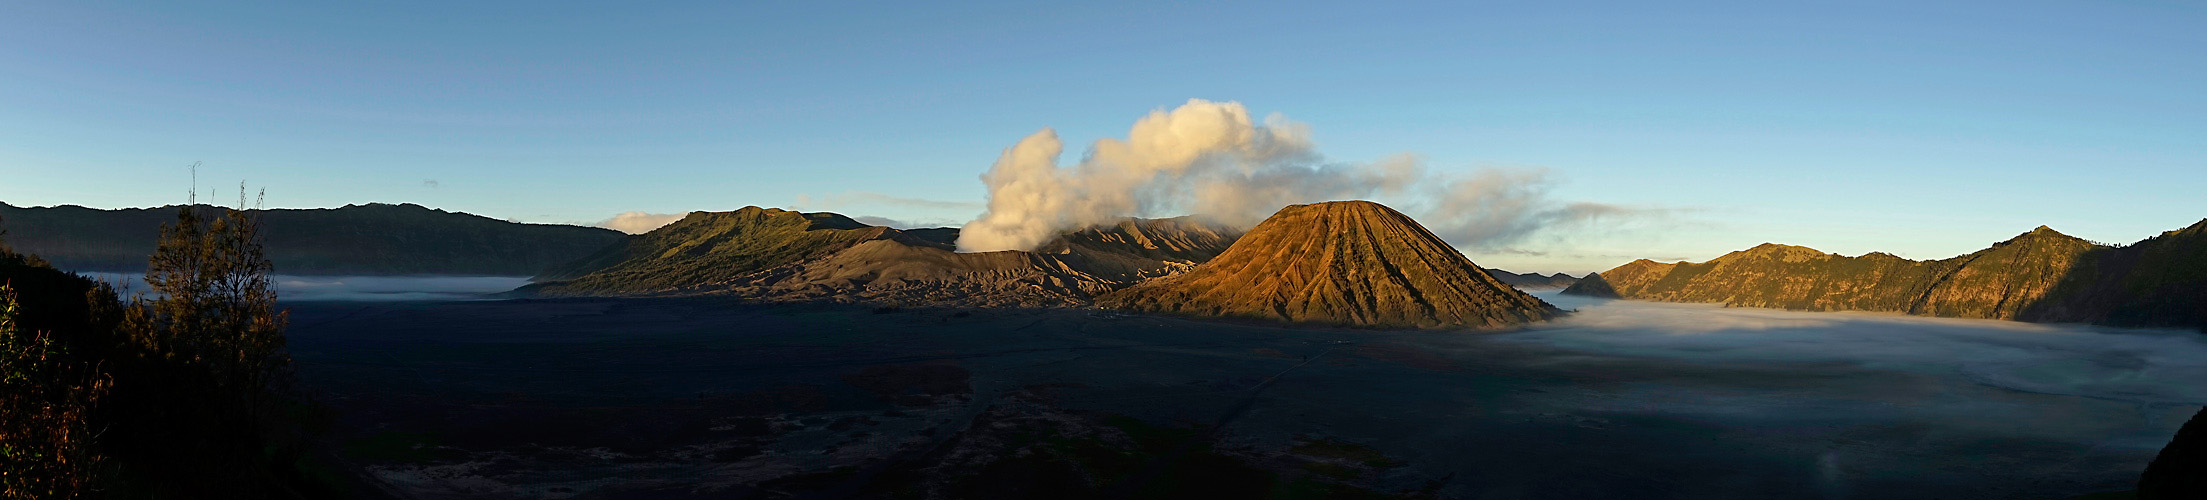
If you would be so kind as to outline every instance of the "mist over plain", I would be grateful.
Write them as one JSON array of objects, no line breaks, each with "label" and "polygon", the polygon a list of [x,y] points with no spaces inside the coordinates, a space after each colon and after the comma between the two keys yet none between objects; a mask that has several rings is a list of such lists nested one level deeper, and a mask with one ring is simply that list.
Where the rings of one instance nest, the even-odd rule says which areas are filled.
[{"label": "mist over plain", "polygon": [[[270,277],[276,287],[279,302],[317,301],[424,301],[485,300],[496,294],[512,290],[528,283],[529,277],[505,276],[319,276],[278,274]],[[148,289],[141,273],[90,272],[80,274],[112,284],[124,295]]]},{"label": "mist over plain", "polygon": [[1504,336],[1509,340],[1612,355],[1655,357],[1697,362],[1846,363],[1865,368],[1967,377],[1981,384],[2032,393],[2067,395],[2150,404],[2198,405],[2207,402],[2207,358],[2207,339],[2192,332],[1902,316],[1887,314],[1808,312],[1587,298],[1550,292],[1537,294],[1562,308],[1578,310],[1563,320],[1525,332]]}]

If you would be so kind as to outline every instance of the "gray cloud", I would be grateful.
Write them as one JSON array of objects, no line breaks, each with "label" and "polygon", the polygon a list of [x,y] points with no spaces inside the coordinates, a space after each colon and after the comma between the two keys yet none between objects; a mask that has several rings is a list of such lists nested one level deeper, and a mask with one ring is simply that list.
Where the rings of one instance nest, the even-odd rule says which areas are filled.
[{"label": "gray cloud", "polygon": [[1501,250],[1539,232],[1585,230],[1636,222],[1666,221],[1684,211],[1676,208],[1643,208],[1591,202],[1562,202],[1554,200],[1548,193],[1556,184],[1547,169],[1487,169],[1458,177],[1436,176],[1438,188],[1421,200],[1428,204],[1416,210],[1419,221],[1445,240],[1466,249]]}]

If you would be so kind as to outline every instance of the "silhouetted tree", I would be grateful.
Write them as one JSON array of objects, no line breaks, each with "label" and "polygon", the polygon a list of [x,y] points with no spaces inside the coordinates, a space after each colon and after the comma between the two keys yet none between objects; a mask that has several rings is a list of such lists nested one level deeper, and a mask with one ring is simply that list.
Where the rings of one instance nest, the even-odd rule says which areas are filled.
[{"label": "silhouetted tree", "polygon": [[180,209],[176,224],[163,226],[160,242],[152,256],[144,279],[155,296],[134,298],[128,322],[143,348],[163,359],[206,367],[219,383],[238,390],[238,395],[253,399],[267,395],[277,377],[290,366],[282,350],[288,314],[275,308],[276,294],[269,276],[272,266],[263,253],[258,216],[245,210],[242,185],[239,208],[211,210],[213,217],[204,216],[193,205]]},{"label": "silhouetted tree", "polygon": [[283,350],[287,313],[276,309],[270,264],[263,252],[257,215],[246,209],[242,185],[239,206],[227,209],[188,204],[179,210],[175,224],[164,225],[144,278],[150,290],[132,298],[122,309],[120,328],[135,359],[129,370],[118,372],[117,401],[111,408],[118,432],[110,448],[123,464],[131,488],[155,497],[197,497],[216,495],[232,498],[299,497],[297,470],[305,445],[294,410],[304,398],[295,397],[289,381],[290,360]]}]

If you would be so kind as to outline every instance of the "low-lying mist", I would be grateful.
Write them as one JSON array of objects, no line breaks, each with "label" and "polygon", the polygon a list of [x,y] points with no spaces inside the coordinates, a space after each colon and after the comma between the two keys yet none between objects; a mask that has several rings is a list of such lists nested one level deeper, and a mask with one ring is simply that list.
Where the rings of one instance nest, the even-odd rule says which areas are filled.
[{"label": "low-lying mist", "polygon": [[1941,376],[1962,376],[1980,384],[2024,392],[2065,395],[2148,404],[2200,405],[2207,402],[2207,348],[2207,336],[2188,331],[2131,329],[1855,313],[1808,312],[1585,298],[1549,292],[1536,294],[1560,307],[1578,312],[1552,325],[1502,338],[1588,352],[1697,362],[1846,363],[1866,368]]},{"label": "low-lying mist", "polygon": [[[490,299],[495,294],[512,290],[528,283],[528,277],[488,276],[330,276],[272,275],[280,301],[433,301]],[[113,284],[125,296],[137,291],[149,291],[141,273],[80,273]]]}]

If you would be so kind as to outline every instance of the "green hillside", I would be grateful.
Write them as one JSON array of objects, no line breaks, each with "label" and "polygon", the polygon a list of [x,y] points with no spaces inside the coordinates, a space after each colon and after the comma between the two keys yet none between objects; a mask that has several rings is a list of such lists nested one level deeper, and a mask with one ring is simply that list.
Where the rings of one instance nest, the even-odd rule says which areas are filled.
[{"label": "green hillside", "polygon": [[537,288],[538,293],[558,295],[584,295],[662,292],[725,281],[739,276],[848,248],[856,243],[883,237],[888,228],[869,226],[833,213],[805,213],[752,206],[729,212],[693,212],[677,222],[633,238],[622,245],[606,248],[576,262],[554,268],[539,277],[545,280],[566,280]]}]

